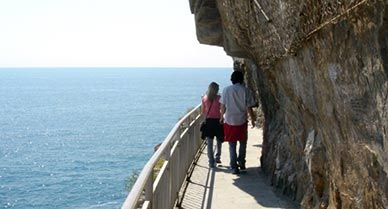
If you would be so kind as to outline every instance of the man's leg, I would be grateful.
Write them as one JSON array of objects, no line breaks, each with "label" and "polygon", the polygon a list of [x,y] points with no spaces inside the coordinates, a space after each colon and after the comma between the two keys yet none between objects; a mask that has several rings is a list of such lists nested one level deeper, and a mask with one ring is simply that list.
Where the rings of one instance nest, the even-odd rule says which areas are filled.
[{"label": "man's leg", "polygon": [[217,163],[221,163],[221,155],[222,147],[222,143],[217,137],[217,147],[215,157]]},{"label": "man's leg", "polygon": [[239,155],[237,160],[239,164],[241,169],[245,169],[246,157],[246,150],[247,142],[246,140],[244,141],[239,141]]},{"label": "man's leg", "polygon": [[213,146],[213,138],[208,137],[206,138],[207,140],[207,154],[209,162],[209,167],[212,167],[210,168],[214,167],[215,161],[214,162]]},{"label": "man's leg", "polygon": [[239,170],[237,166],[237,157],[236,148],[237,142],[229,142],[230,161],[230,166],[232,170],[233,168],[233,173],[237,174],[238,172],[239,174]]}]

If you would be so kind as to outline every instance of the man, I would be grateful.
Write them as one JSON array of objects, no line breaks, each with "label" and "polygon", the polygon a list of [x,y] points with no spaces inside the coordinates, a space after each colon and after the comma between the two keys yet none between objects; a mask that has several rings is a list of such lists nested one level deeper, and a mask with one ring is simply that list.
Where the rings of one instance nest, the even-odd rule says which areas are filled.
[{"label": "man", "polygon": [[[230,166],[234,174],[240,173],[239,166],[242,170],[246,169],[245,164],[247,137],[247,120],[248,122],[247,113],[248,113],[251,119],[251,124],[253,128],[255,125],[255,116],[252,108],[257,105],[253,98],[251,91],[243,85],[244,81],[244,76],[240,69],[236,69],[238,65],[234,65],[235,70],[231,76],[232,85],[228,86],[223,90],[220,102],[221,104],[221,123],[224,123],[224,140],[229,142],[230,160]],[[236,152],[237,142],[238,141],[240,146],[238,156]]]}]

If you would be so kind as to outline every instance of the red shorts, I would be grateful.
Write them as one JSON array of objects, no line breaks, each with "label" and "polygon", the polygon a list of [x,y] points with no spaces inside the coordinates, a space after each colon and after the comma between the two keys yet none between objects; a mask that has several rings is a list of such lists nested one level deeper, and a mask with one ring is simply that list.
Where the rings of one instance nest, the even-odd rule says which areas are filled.
[{"label": "red shorts", "polygon": [[248,137],[247,136],[248,126],[247,128],[247,123],[245,123],[242,125],[235,126],[224,123],[224,141],[232,142],[241,141],[246,141]]}]

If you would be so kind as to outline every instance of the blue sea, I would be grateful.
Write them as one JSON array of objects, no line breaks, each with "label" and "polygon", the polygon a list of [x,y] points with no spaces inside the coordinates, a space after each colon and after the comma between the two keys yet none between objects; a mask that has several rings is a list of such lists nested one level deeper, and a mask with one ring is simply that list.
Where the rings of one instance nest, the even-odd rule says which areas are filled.
[{"label": "blue sea", "polygon": [[91,68],[51,68],[35,69],[0,69],[0,208],[32,209],[37,208],[49,209],[74,208],[119,208],[128,194],[128,178],[135,172],[141,170],[153,153],[154,146],[163,140],[180,117],[184,115],[188,109],[200,103],[200,98],[211,81],[219,82],[221,89],[229,84],[230,69],[171,69],[163,68],[159,69]]}]

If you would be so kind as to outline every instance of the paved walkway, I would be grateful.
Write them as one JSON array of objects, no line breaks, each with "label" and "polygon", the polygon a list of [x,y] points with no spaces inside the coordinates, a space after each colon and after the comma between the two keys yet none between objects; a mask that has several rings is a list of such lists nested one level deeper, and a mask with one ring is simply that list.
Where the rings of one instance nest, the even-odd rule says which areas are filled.
[{"label": "paved walkway", "polygon": [[298,207],[287,201],[285,197],[278,196],[273,192],[273,188],[269,186],[259,168],[260,164],[259,157],[260,157],[262,140],[262,129],[249,129],[249,136],[247,148],[247,160],[246,164],[247,168],[246,172],[236,175],[232,174],[228,169],[229,161],[229,152],[227,143],[223,143],[222,149],[222,164],[214,169],[209,169],[208,164],[206,149],[202,153],[192,175],[191,180],[187,187],[183,197],[181,208],[188,209],[245,209],[282,208],[293,209]]}]

